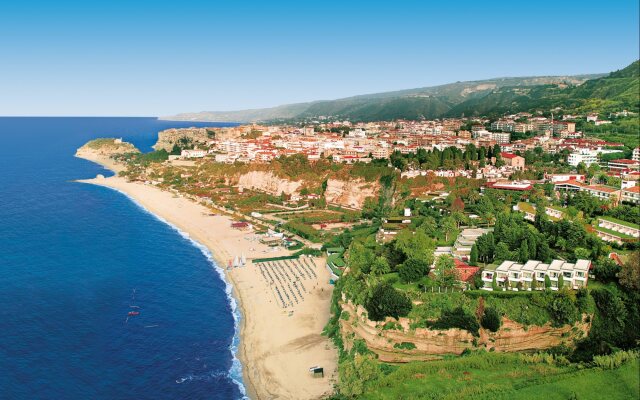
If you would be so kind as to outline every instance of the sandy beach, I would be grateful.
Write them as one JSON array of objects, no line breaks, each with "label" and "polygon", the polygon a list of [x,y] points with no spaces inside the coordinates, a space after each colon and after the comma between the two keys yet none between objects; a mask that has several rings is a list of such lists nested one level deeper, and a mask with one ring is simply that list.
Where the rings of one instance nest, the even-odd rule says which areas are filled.
[{"label": "sandy beach", "polygon": [[[275,286],[263,273],[260,268],[268,268],[266,264],[256,265],[251,261],[256,258],[274,257],[289,254],[286,250],[276,250],[260,243],[254,232],[231,229],[232,218],[194,201],[148,184],[127,181],[117,176],[106,178],[100,177],[78,181],[112,188],[127,194],[148,210],[169,222],[209,249],[221,267],[225,267],[233,257],[244,255],[247,261],[246,266],[225,271],[226,278],[232,285],[241,310],[240,347],[238,356],[242,363],[244,380],[250,399],[314,399],[321,398],[331,393],[336,379],[337,352],[333,345],[321,332],[329,317],[329,306],[332,290],[329,280],[329,274],[322,259],[304,259],[316,275],[309,274],[303,282],[304,289],[296,300],[285,305],[279,300]],[[77,155],[98,163],[117,172],[122,167],[106,157],[84,154]],[[325,378],[313,377],[308,369],[313,366],[324,367]],[[294,267],[289,272],[293,277]]]}]

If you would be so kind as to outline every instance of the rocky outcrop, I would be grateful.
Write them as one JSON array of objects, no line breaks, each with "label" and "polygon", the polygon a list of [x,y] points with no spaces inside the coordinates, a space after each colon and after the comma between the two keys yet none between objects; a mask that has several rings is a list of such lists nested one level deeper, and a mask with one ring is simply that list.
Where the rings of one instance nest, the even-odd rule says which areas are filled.
[{"label": "rocky outcrop", "polygon": [[164,149],[170,152],[177,143],[181,148],[188,144],[193,146],[204,145],[208,145],[213,139],[220,140],[235,139],[251,131],[252,126],[240,126],[236,127],[211,127],[197,128],[193,127],[187,128],[173,128],[158,132],[158,139],[153,148],[156,150]]},{"label": "rocky outcrop", "polygon": [[[420,328],[409,330],[409,319],[400,318],[398,329],[382,330],[384,324],[366,319],[366,312],[361,306],[355,307],[350,303],[343,303],[343,310],[348,313],[349,318],[340,322],[344,340],[347,345],[355,338],[364,340],[370,350],[378,354],[381,361],[390,362],[405,362],[417,360],[433,360],[449,354],[459,354],[466,349],[484,349],[488,351],[509,352],[539,351],[563,344],[572,345],[575,339],[582,337],[588,333],[590,326],[586,319],[575,325],[567,325],[556,329],[550,325],[525,327],[504,317],[502,326],[496,333],[480,328],[479,337],[475,337],[467,331],[459,329],[435,330]],[[416,349],[400,349],[393,346],[404,342],[412,343]]]},{"label": "rocky outcrop", "polygon": [[326,189],[324,195],[327,203],[334,204],[349,208],[362,209],[362,208],[367,197],[376,197],[381,187],[378,182],[367,182],[363,180],[351,180],[347,181],[334,179],[328,179]]},{"label": "rocky outcrop", "polygon": [[201,144],[203,145],[208,143],[213,137],[213,135],[209,133],[208,128],[173,128],[158,132],[158,141],[152,146],[156,150],[162,150],[171,151],[176,144],[189,144],[194,145]]},{"label": "rocky outcrop", "polygon": [[279,195],[284,192],[287,195],[297,194],[303,185],[303,181],[293,181],[278,177],[274,173],[267,171],[253,171],[240,175],[237,185],[238,184],[239,189],[250,189],[260,191],[274,195]]},{"label": "rocky outcrop", "polygon": [[76,155],[80,156],[83,154],[92,154],[104,156],[110,156],[118,154],[133,153],[137,153],[141,152],[132,144],[121,140],[123,139],[111,138],[98,138],[88,142],[76,151]]},{"label": "rocky outcrop", "polygon": [[81,158],[98,163],[116,172],[124,170],[125,166],[122,162],[117,161],[115,156],[128,153],[139,153],[140,151],[131,143],[124,142],[120,139],[108,138],[101,138],[90,141],[81,147],[76,151],[75,156]]}]

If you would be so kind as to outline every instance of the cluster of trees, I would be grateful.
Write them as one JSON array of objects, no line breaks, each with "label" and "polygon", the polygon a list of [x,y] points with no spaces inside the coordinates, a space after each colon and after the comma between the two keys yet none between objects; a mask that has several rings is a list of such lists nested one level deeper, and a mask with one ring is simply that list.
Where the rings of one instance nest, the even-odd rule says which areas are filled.
[{"label": "cluster of trees", "polygon": [[525,262],[532,259],[548,262],[559,253],[570,259],[596,259],[606,254],[607,246],[593,234],[587,232],[582,224],[564,220],[554,222],[550,222],[543,209],[539,208],[533,225],[526,222],[520,214],[512,213],[499,214],[496,220],[494,231],[479,237],[472,249],[471,263],[475,265],[479,262],[489,263],[510,260]]},{"label": "cluster of trees", "polygon": [[477,164],[478,166],[483,167],[495,157],[495,165],[500,166],[504,164],[500,154],[501,150],[499,144],[492,147],[477,147],[473,144],[468,144],[464,151],[454,147],[448,147],[443,150],[435,149],[428,151],[425,149],[419,149],[414,153],[403,154],[398,151],[394,151],[390,157],[390,162],[394,167],[404,171],[409,168],[430,170],[445,169],[454,169],[461,168],[470,169]]}]

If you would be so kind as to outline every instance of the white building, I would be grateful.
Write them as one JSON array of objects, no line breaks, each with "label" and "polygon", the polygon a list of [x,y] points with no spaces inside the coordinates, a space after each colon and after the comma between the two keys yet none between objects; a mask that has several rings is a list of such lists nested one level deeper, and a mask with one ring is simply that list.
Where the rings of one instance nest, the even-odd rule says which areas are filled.
[{"label": "white building", "polygon": [[510,140],[511,134],[507,132],[492,132],[491,135],[492,140],[496,141],[499,144],[506,144],[510,143]]},{"label": "white building", "polygon": [[575,264],[560,260],[553,260],[549,265],[536,260],[529,260],[525,264],[521,264],[514,261],[503,261],[494,271],[488,270],[483,271],[482,278],[484,285],[483,289],[488,290],[493,290],[493,280],[495,275],[497,285],[507,290],[532,290],[532,283],[535,279],[537,290],[544,290],[546,277],[549,277],[552,290],[558,290],[560,277],[561,275],[565,286],[574,289],[578,289],[587,286],[588,274],[592,262],[588,260],[577,260]]},{"label": "white building", "polygon": [[569,165],[574,166],[574,167],[578,165],[582,162],[588,167],[590,165],[598,162],[598,151],[582,149],[570,154],[567,161]]},{"label": "white building", "polygon": [[188,150],[182,150],[181,153],[181,157],[184,158],[201,158],[206,156],[207,152],[206,150],[195,149],[192,149]]}]

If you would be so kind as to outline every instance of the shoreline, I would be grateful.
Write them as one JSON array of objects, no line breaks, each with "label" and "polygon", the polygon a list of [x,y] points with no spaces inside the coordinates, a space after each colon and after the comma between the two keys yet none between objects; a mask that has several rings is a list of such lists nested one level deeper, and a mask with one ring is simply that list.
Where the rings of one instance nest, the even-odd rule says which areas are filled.
[{"label": "shoreline", "polygon": [[[230,378],[235,368],[239,367],[247,396],[252,399],[290,398],[295,399],[317,399],[331,394],[337,375],[337,353],[327,338],[320,335],[322,328],[328,320],[330,295],[332,288],[328,283],[328,272],[318,263],[318,281],[304,303],[295,306],[288,315],[272,301],[271,290],[267,283],[260,280],[259,270],[250,259],[288,255],[290,251],[282,250],[276,252],[255,240],[252,234],[231,229],[230,225],[233,219],[192,200],[144,183],[129,182],[116,175],[123,167],[102,155],[77,154],[76,156],[96,163],[116,173],[115,176],[78,180],[77,182],[107,187],[126,196],[140,207],[185,236],[209,258],[226,285],[231,306],[236,326],[234,337],[230,346],[233,357],[239,365],[230,367]],[[230,270],[225,269],[226,261],[232,258],[240,253],[249,255],[247,266]],[[327,376],[321,380],[312,378],[305,370],[321,361]],[[300,375],[296,380],[292,379],[292,375]],[[236,336],[238,341],[235,353],[233,348],[236,344]]]}]

